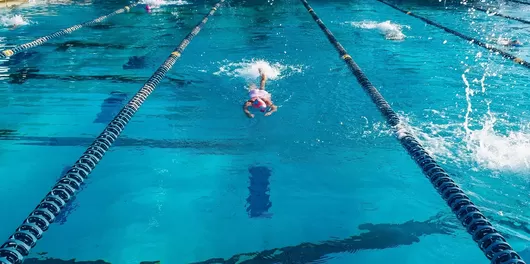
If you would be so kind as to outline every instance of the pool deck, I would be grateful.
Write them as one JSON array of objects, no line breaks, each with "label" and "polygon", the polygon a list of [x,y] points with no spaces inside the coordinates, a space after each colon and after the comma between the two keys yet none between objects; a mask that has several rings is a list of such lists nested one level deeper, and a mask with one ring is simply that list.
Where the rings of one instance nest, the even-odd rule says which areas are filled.
[{"label": "pool deck", "polygon": [[0,0],[0,9],[7,8],[11,8],[28,2],[28,0]]}]

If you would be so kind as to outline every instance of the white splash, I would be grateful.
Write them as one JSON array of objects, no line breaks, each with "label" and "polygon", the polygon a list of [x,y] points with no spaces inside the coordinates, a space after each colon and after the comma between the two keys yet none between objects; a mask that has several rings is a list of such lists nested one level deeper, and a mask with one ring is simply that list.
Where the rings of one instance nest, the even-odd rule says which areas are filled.
[{"label": "white splash", "polygon": [[427,123],[417,124],[409,117],[405,116],[403,118],[404,122],[410,131],[417,136],[426,149],[436,157],[441,162],[464,163],[470,165],[476,170],[480,170],[484,168],[499,171],[522,172],[530,171],[530,126],[527,125],[517,130],[507,128],[502,129],[495,126],[507,127],[510,124],[504,120],[498,119],[499,114],[492,113],[489,106],[492,102],[486,101],[488,108],[487,112],[480,118],[475,121],[472,127],[468,126],[472,119],[466,119],[464,123],[455,122],[439,123],[435,123],[431,122]]},{"label": "white splash", "polygon": [[259,77],[259,73],[258,69],[261,68],[267,77],[272,80],[277,80],[289,75],[293,73],[299,73],[302,71],[302,67],[296,66],[283,65],[277,62],[275,63],[270,63],[264,60],[253,60],[234,63],[226,63],[219,68],[219,70],[213,74],[220,75],[222,74],[231,77],[237,77],[247,79],[254,79]]},{"label": "white splash", "polygon": [[16,27],[25,25],[29,24],[29,20],[25,19],[23,16],[19,15],[4,15],[0,17],[0,24],[5,27]]},{"label": "white splash", "polygon": [[152,8],[157,8],[164,5],[184,5],[189,4],[189,2],[182,0],[173,1],[159,0],[143,0],[139,3],[148,5]]},{"label": "white splash", "polygon": [[350,22],[352,26],[359,28],[368,29],[377,29],[384,35],[386,39],[391,40],[403,40],[407,36],[402,32],[403,28],[410,29],[410,27],[392,23],[389,21],[380,22],[380,23],[372,21],[363,21],[359,22]]},{"label": "white splash", "polygon": [[[473,110],[472,111],[471,95],[472,97],[474,92],[471,88],[464,73],[462,76],[463,81],[466,86],[465,90],[466,94],[467,107],[466,112],[464,119],[464,125],[463,123],[464,128],[466,131],[466,133],[471,133],[471,131],[469,128],[469,124],[470,118],[469,116]],[[465,71],[468,72],[468,70]]]}]

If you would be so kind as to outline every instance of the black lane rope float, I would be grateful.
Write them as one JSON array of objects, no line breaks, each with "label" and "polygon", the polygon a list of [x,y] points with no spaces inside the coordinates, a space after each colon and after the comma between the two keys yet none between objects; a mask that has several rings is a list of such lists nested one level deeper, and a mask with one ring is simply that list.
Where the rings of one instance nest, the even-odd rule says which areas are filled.
[{"label": "black lane rope float", "polygon": [[133,116],[151,93],[155,90],[157,86],[179,58],[184,50],[193,38],[197,35],[208,20],[222,4],[226,0],[220,0],[201,21],[182,41],[179,45],[147,81],[144,85],[127,104],[121,110],[83,154],[78,160],[54,186],[51,190],[39,204],[0,248],[0,264],[17,264],[22,263],[23,258],[27,256],[29,252],[36,244],[67,203],[71,200],[92,171],[123,130]]},{"label": "black lane rope float", "polygon": [[525,263],[506,241],[506,240],[492,225],[457,184],[452,179],[448,174],[428,153],[418,141],[413,134],[407,131],[400,121],[398,116],[379,92],[373,85],[352,58],[324,24],[311,7],[306,0],[301,0],[305,7],[336,49],[366,93],[367,93],[386,119],[387,123],[392,127],[398,140],[421,169],[441,196],[445,201],[473,239],[491,262],[497,264],[523,264]]},{"label": "black lane rope float", "polygon": [[492,15],[501,17],[517,21],[527,24],[530,24],[530,22],[529,20],[525,20],[517,17],[514,17],[506,15],[493,11],[487,10],[489,9],[485,9],[478,7],[472,7],[472,9],[473,9],[484,12],[489,15]]},{"label": "black lane rope float", "polygon": [[527,2],[515,0],[508,0],[506,1],[513,2],[527,5],[530,5],[530,2]]},{"label": "black lane rope float", "polygon": [[391,7],[406,14],[419,19],[423,21],[428,24],[435,26],[447,32],[457,36],[470,42],[474,44],[482,47],[499,54],[503,57],[511,60],[518,64],[525,66],[526,68],[530,68],[530,63],[524,60],[502,50],[494,47],[491,45],[483,42],[479,40],[465,35],[454,30],[448,28],[431,20],[415,14],[410,11],[404,10],[392,4],[382,0],[376,0]]},{"label": "black lane rope float", "polygon": [[52,39],[65,35],[70,34],[75,31],[81,28],[99,23],[115,15],[127,12],[133,7],[138,6],[138,2],[131,4],[115,11],[111,13],[83,23],[75,25],[65,29],[60,30],[52,34],[42,37],[30,42],[16,46],[11,49],[7,49],[0,52],[0,59],[9,57],[15,54],[20,52],[43,44]]}]

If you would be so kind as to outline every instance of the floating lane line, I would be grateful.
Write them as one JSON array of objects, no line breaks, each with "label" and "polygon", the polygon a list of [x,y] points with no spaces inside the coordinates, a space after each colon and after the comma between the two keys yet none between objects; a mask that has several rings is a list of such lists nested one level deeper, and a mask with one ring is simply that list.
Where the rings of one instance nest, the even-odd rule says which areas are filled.
[{"label": "floating lane line", "polygon": [[346,63],[358,82],[374,103],[386,119],[387,123],[392,127],[398,140],[419,167],[451,209],[473,239],[486,256],[493,263],[498,264],[523,264],[525,263],[506,241],[506,240],[491,224],[459,186],[454,182],[450,176],[428,153],[415,137],[413,134],[406,130],[397,114],[374,86],[356,63],[321,20],[316,14],[306,0],[300,0],[303,4],[315,21],[338,52],[342,60]]},{"label": "floating lane line", "polygon": [[471,8],[485,13],[489,15],[492,15],[505,18],[512,20],[518,21],[522,23],[529,24],[530,24],[530,21],[520,18],[502,14],[488,9],[484,9],[480,7],[473,7]]},{"label": "floating lane line", "polygon": [[509,59],[518,64],[520,64],[525,67],[530,69],[530,63],[524,60],[502,50],[494,47],[491,45],[483,42],[475,38],[470,37],[456,31],[448,28],[431,20],[415,14],[410,11],[404,10],[392,4],[382,0],[376,0],[391,7],[403,13],[421,20],[428,24],[435,26],[445,31],[468,41],[473,44],[480,46],[489,50],[497,53],[503,57]]},{"label": "floating lane line", "polygon": [[[220,0],[202,20],[185,38],[148,80],[144,85],[126,105],[121,110],[64,176],[62,176],[45,197],[9,238],[0,248],[0,264],[20,264],[34,246],[64,208],[74,197],[84,182],[123,130],[133,116],[151,93],[155,90],[157,86],[179,58],[189,43],[195,36],[225,0]],[[6,212],[3,217],[9,217]]]},{"label": "floating lane line", "polygon": [[0,51],[0,59],[9,57],[22,51],[35,47],[39,46],[47,42],[52,39],[58,38],[58,37],[73,33],[75,31],[81,28],[99,23],[115,15],[127,12],[133,7],[139,4],[137,2],[127,6],[126,6],[111,13],[83,23],[75,25],[65,29],[60,30],[52,34],[42,37],[30,42],[16,46],[13,48]]},{"label": "floating lane line", "polygon": [[515,0],[506,0],[506,1],[518,3],[528,5],[530,5],[530,2],[527,2]]}]

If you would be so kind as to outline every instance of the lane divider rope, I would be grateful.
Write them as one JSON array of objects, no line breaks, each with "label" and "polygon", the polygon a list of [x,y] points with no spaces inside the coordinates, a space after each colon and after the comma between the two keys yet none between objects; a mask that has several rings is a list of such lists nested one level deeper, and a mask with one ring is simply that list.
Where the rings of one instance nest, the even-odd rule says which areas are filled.
[{"label": "lane divider rope", "polygon": [[91,26],[95,24],[99,23],[115,15],[127,12],[134,6],[138,5],[138,1],[128,6],[126,6],[111,13],[83,23],[75,25],[65,29],[60,30],[54,33],[37,39],[27,43],[16,46],[13,48],[0,51],[0,59],[6,58],[25,50],[42,45],[44,43],[52,39],[54,39],[64,35],[70,34],[79,29],[84,27]]},{"label": "lane divider rope", "polygon": [[506,1],[513,2],[527,5],[530,5],[530,2],[527,2],[515,0],[508,0]]},{"label": "lane divider rope", "polygon": [[165,61],[147,81],[144,85],[127,104],[121,110],[83,154],[58,182],[54,185],[52,189],[2,246],[0,246],[0,264],[17,264],[21,263],[56,218],[64,207],[75,195],[89,175],[94,169],[114,142],[119,136],[131,119],[151,93],[155,90],[157,86],[179,58],[184,50],[193,38],[197,35],[208,20],[222,4],[226,0],[220,0],[201,21],[184,39]]},{"label": "lane divider rope", "polygon": [[473,7],[471,8],[483,12],[489,15],[492,15],[509,19],[521,22],[526,24],[530,24],[530,22],[529,20],[525,20],[521,18],[511,16],[502,14],[497,12],[488,10],[489,9],[485,9],[478,7]]},{"label": "lane divider rope", "polygon": [[473,239],[491,262],[497,264],[526,264],[506,241],[506,240],[491,224],[459,186],[455,183],[449,175],[428,153],[415,137],[415,136],[406,129],[401,122],[399,117],[380,93],[373,85],[348,53],[316,14],[306,0],[300,0],[318,25],[338,52],[341,58],[348,65],[350,70],[366,93],[367,93],[386,119],[388,123],[394,130],[396,136],[399,141],[430,181],[434,187],[449,206],[458,219],[466,229]]},{"label": "lane divider rope", "polygon": [[401,12],[421,20],[428,24],[435,26],[447,32],[457,36],[468,41],[473,44],[480,46],[496,53],[497,53],[503,57],[509,59],[518,64],[530,69],[530,63],[524,60],[502,50],[494,47],[491,45],[483,42],[479,40],[465,35],[454,30],[448,28],[431,20],[415,14],[410,11],[404,10],[392,4],[382,0],[376,0],[391,7]]}]

